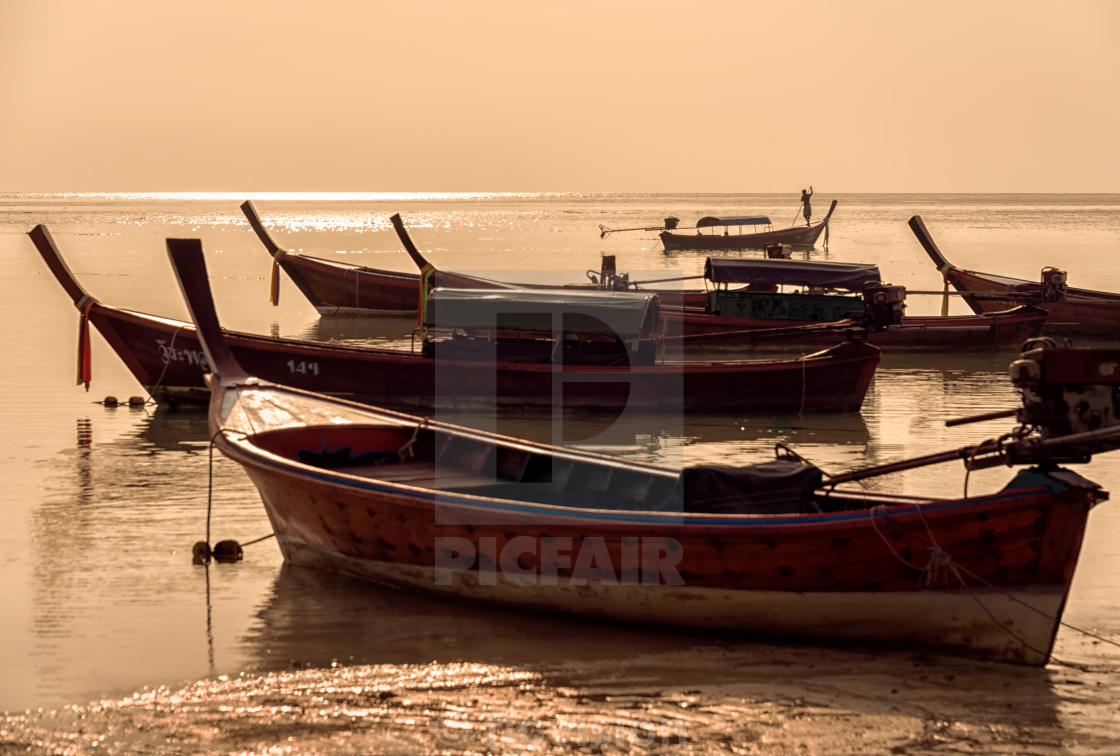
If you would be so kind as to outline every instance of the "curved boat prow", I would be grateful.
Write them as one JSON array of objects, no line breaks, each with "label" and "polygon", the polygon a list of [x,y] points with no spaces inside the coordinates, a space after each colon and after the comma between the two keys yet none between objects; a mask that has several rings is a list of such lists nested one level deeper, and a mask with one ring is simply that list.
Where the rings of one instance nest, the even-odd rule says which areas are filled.
[{"label": "curved boat prow", "polygon": [[833,199],[830,205],[830,207],[823,220],[822,223],[827,223],[834,211],[838,203],[839,200]]},{"label": "curved boat prow", "polygon": [[937,246],[920,216],[914,214],[908,222],[911,229],[929,256],[943,274],[948,268],[953,267]]},{"label": "curved boat prow", "polygon": [[197,239],[166,239],[169,257],[192,318],[196,326],[198,336],[211,368],[224,383],[244,381],[251,377],[240,365],[230,350],[220,326],[213,299],[204,258],[201,241]]},{"label": "curved boat prow", "polygon": [[75,306],[80,310],[85,302],[93,299],[78,282],[61,255],[46,225],[38,224],[28,234],[48,267],[59,283],[72,300]]},{"label": "curved boat prow", "polygon": [[410,257],[417,266],[422,275],[435,268],[423,257],[411,239],[404,226],[401,217],[399,213],[391,216],[391,222],[398,236]]},{"label": "curved boat prow", "polygon": [[250,200],[245,200],[240,207],[247,219],[250,225],[271,255],[275,257],[277,253],[283,251],[283,248],[278,245],[264,226],[258,213]]}]

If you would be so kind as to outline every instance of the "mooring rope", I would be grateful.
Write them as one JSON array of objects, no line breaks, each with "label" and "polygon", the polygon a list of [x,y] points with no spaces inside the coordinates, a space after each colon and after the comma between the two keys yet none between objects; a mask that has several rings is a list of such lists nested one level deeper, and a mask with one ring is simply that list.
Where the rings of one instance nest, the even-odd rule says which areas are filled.
[{"label": "mooring rope", "polygon": [[277,533],[273,532],[266,535],[240,544],[242,547],[250,545],[275,537]]},{"label": "mooring rope", "polygon": [[170,364],[175,341],[178,334],[187,324],[179,326],[173,333],[168,349],[167,357],[163,361],[163,367],[159,376],[149,391],[145,404],[152,403],[158,403],[153,396],[153,391],[160,386]]},{"label": "mooring rope", "polygon": [[1120,643],[1085,630],[1064,621],[1013,595],[1005,589],[999,588],[977,575],[955,560],[950,553],[940,547],[925,517],[920,505],[914,506],[926,529],[932,546],[927,548],[931,559],[923,569],[905,559],[894,547],[874,522],[876,513],[887,516],[887,505],[879,505],[869,510],[872,527],[890,551],[902,564],[921,573],[923,586],[929,587],[933,584],[930,576],[940,569],[946,569],[956,577],[960,585],[992,621],[996,625],[1026,648],[1061,665],[1088,671],[1086,666],[1062,660],[1032,645],[996,618],[968,583],[962,573],[967,575],[987,589],[1000,593],[1006,598],[1027,608],[1045,618],[1069,629],[1120,648]]},{"label": "mooring rope", "polygon": [[420,423],[417,424],[410,439],[398,449],[398,457],[402,462],[407,459],[416,456],[413,448],[419,437],[421,430],[428,426],[428,418],[422,418]]},{"label": "mooring rope", "polygon": [[[213,481],[214,477],[213,468],[215,439],[227,432],[227,429],[221,428],[209,438],[208,478],[206,528],[206,552],[202,558],[203,564],[208,564],[211,558],[210,548],[213,493]],[[238,545],[242,548],[268,539],[275,536],[275,532]],[[246,434],[239,434],[246,437]]]},{"label": "mooring rope", "polygon": [[799,359],[801,364],[802,380],[801,402],[798,413],[798,417],[803,416],[807,390],[807,377],[806,356],[802,355]]},{"label": "mooring rope", "polygon": [[970,571],[967,567],[957,564],[955,568],[965,573],[983,586],[992,590],[999,590],[1011,600],[1029,609],[1050,620],[1056,620],[1064,627],[1113,646],[1120,647],[1120,642],[1100,635],[1068,623],[1055,617],[1013,595],[999,589],[981,577]]},{"label": "mooring rope", "polygon": [[994,443],[998,445],[1002,441],[1002,437],[998,439],[989,439],[979,444],[975,445],[965,463],[965,474],[963,484],[962,498],[968,498],[968,485],[973,463],[981,447],[989,443]]},{"label": "mooring rope", "polygon": [[215,439],[223,433],[225,429],[220,429],[210,437],[209,444],[208,477],[207,506],[206,529],[206,543],[208,547],[210,543],[213,490],[213,467]]}]

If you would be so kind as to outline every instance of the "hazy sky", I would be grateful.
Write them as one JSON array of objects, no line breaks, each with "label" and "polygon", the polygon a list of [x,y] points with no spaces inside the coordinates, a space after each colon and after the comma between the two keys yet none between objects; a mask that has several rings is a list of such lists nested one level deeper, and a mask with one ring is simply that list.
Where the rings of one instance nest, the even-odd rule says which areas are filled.
[{"label": "hazy sky", "polygon": [[956,0],[716,2],[521,0],[514,2],[158,0],[0,0],[0,191],[505,191],[796,192],[805,185],[836,192],[1119,192],[1120,185],[1120,3],[1115,0]]}]

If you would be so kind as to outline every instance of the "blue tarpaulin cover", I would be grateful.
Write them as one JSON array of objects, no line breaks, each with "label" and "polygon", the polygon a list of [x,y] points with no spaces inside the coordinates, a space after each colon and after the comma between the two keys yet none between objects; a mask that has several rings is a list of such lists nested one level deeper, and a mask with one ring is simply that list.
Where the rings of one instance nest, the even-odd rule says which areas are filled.
[{"label": "blue tarpaulin cover", "polygon": [[697,221],[696,226],[698,228],[717,226],[771,225],[770,219],[765,216],[748,216],[728,217],[720,218],[707,216]]}]

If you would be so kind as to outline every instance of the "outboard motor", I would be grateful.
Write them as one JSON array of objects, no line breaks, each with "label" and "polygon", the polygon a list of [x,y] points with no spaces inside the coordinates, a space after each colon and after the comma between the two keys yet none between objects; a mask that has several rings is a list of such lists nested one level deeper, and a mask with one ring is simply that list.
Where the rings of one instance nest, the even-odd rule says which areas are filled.
[{"label": "outboard motor", "polygon": [[865,319],[868,325],[874,330],[882,330],[891,325],[900,325],[905,307],[906,287],[880,283],[869,283],[864,285],[862,293],[865,307]]},{"label": "outboard motor", "polygon": [[[1014,432],[955,453],[959,455],[967,452],[969,469],[982,469],[1000,464],[1013,465],[1023,464],[1040,465],[1015,479],[1030,487],[1039,485],[1038,472],[1065,485],[1098,487],[1069,471],[1054,466],[1061,464],[1082,464],[1091,461],[1094,454],[1120,449],[1120,349],[1075,348],[1067,341],[1060,347],[1050,338],[1034,338],[1024,343],[1020,358],[1009,365],[1009,376],[1021,395],[1021,407],[947,421],[946,425],[958,425],[1014,416],[1021,424]],[[1020,481],[1025,474],[1030,480]]]},{"label": "outboard motor", "polygon": [[1034,339],[1025,343],[1019,359],[1011,363],[1009,370],[1011,381],[1021,391],[1023,403],[1016,416],[1023,425],[1038,427],[1043,438],[1095,431],[1120,424],[1120,350],[1056,346],[1051,339]]},{"label": "outboard motor", "polygon": [[1042,270],[1041,277],[1041,297],[1044,302],[1055,302],[1060,301],[1064,298],[1068,288],[1067,281],[1067,273],[1054,267],[1047,267]]},{"label": "outboard motor", "polygon": [[600,289],[605,290],[610,290],[625,291],[630,288],[629,277],[628,273],[617,274],[616,269],[616,259],[614,255],[603,255],[600,276],[597,282],[592,271],[589,271],[589,277],[594,283],[598,283]]},{"label": "outboard motor", "polygon": [[675,217],[668,217],[664,219],[665,230],[672,230],[676,229],[679,223],[679,219]]}]

